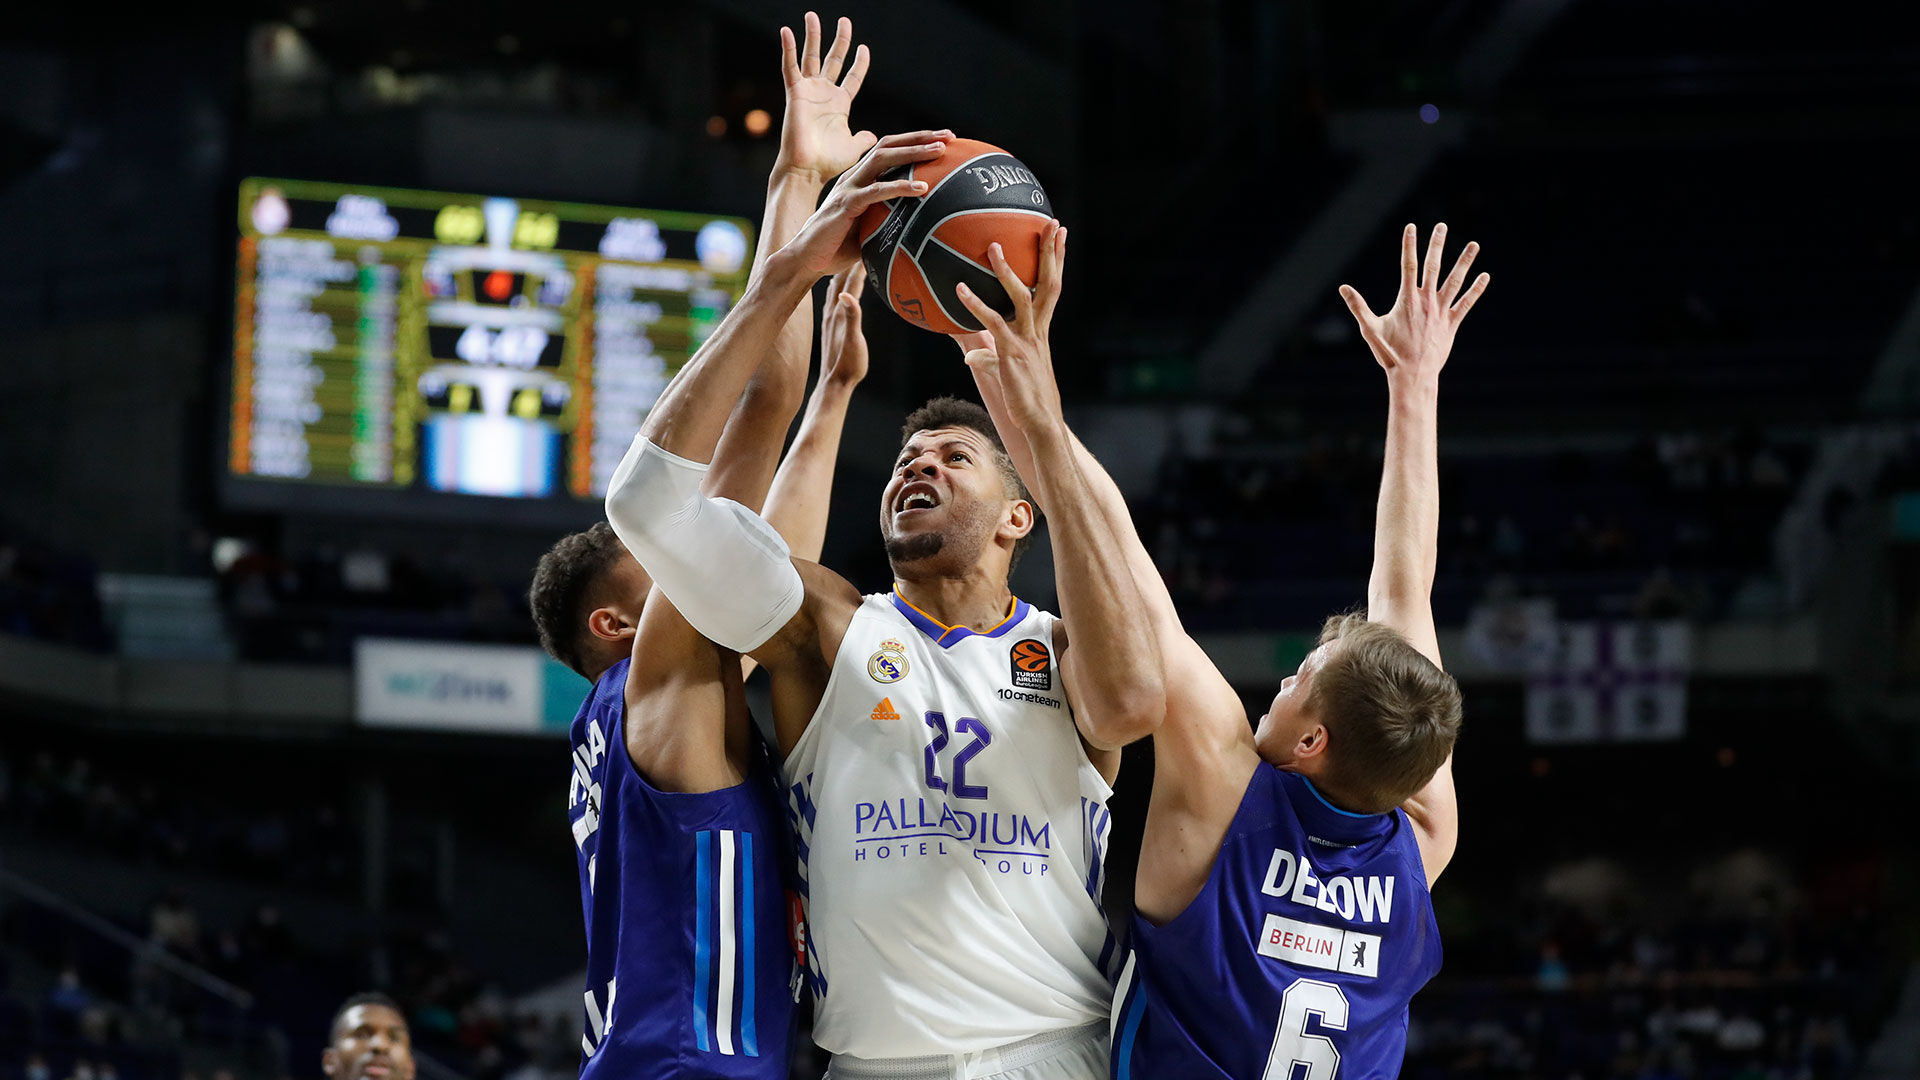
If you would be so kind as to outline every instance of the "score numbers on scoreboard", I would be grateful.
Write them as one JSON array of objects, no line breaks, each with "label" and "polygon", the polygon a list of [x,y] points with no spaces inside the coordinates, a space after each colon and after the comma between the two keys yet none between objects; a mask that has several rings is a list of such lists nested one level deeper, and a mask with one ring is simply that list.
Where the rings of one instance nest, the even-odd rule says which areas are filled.
[{"label": "score numbers on scoreboard", "polygon": [[744,291],[751,249],[750,226],[735,218],[468,195],[256,178],[241,184],[229,471],[239,478],[510,497],[600,497],[645,412]]}]

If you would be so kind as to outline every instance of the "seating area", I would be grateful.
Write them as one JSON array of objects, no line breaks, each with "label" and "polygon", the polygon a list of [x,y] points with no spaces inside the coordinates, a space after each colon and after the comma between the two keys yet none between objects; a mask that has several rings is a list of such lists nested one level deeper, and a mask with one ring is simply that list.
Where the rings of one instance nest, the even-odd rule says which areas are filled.
[{"label": "seating area", "polygon": [[1744,850],[1664,864],[1595,857],[1556,867],[1511,895],[1441,896],[1440,918],[1447,935],[1447,968],[1414,1003],[1405,1076],[1417,1080],[1451,1077],[1632,1077],[1641,1080],[1834,1080],[1855,1075],[1865,1050],[1886,1022],[1905,971],[1894,943],[1886,865],[1869,858],[1796,866],[1783,854]]},{"label": "seating area", "polygon": [[[1770,568],[1772,528],[1805,467],[1808,447],[1748,432],[1678,432],[1611,450],[1443,455],[1440,565],[1433,598],[1441,625],[1463,623],[1474,603],[1493,594],[1553,596],[1563,617],[1644,616],[1723,617],[1742,579]],[[1332,613],[1362,604],[1372,555],[1374,504],[1381,469],[1377,442],[1315,438],[1290,454],[1254,453],[1175,458],[1165,463],[1154,501],[1135,508],[1138,523],[1192,625],[1203,629],[1304,628]]]},{"label": "seating area", "polygon": [[0,520],[0,632],[100,651],[111,648],[111,636],[103,619],[98,588],[99,568],[87,557],[43,543],[27,532]]}]

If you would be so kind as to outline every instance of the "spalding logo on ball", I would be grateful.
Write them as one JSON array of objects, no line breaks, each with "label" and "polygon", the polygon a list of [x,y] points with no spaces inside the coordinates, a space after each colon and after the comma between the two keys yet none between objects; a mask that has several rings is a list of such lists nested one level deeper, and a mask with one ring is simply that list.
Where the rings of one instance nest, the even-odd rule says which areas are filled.
[{"label": "spalding logo on ball", "polygon": [[1011,270],[1031,288],[1037,279],[1038,237],[1053,214],[1049,198],[1030,170],[1004,150],[978,140],[952,139],[938,159],[891,169],[883,179],[920,179],[930,186],[923,196],[897,198],[868,208],[860,223],[861,250],[870,285],[903,318],[917,326],[943,334],[977,332],[984,328],[959,302],[954,288],[963,282],[990,307],[1011,318],[1014,306],[990,267],[988,246],[999,241]]}]

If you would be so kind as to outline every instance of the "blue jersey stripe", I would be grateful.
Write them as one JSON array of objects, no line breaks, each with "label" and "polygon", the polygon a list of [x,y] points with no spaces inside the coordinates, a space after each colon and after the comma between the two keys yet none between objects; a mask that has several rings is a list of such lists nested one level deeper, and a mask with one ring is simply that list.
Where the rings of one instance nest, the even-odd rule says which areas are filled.
[{"label": "blue jersey stripe", "polygon": [[758,1057],[755,1018],[755,980],[757,955],[755,941],[756,912],[754,908],[755,893],[754,880],[753,833],[744,831],[740,835],[743,850],[740,916],[743,945],[742,960],[741,1043],[747,1055]]},{"label": "blue jersey stripe", "polygon": [[1134,1042],[1142,1016],[1145,999],[1143,980],[1136,965],[1134,984],[1131,989],[1131,999],[1126,1008],[1125,1019],[1116,1056],[1117,1066],[1113,1080],[1131,1080],[1131,1061]]},{"label": "blue jersey stripe", "polygon": [[697,1048],[703,1052],[710,1050],[708,1004],[711,949],[709,920],[712,832],[703,830],[698,833],[696,880],[696,915],[693,1011]]}]

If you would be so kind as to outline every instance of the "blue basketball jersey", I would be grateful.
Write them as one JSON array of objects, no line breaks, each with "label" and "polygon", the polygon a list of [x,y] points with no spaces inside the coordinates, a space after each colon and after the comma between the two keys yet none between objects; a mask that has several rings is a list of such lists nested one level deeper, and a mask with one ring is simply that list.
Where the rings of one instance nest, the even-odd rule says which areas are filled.
[{"label": "blue basketball jersey", "polygon": [[745,783],[697,795],[659,791],[642,777],[624,748],[624,690],[630,661],[624,659],[601,676],[573,723],[569,816],[576,848],[588,947],[582,1080],[711,1077],[787,1080],[797,969],[788,933],[791,909],[781,875],[789,860],[774,771],[761,752]]},{"label": "blue basketball jersey", "polygon": [[1133,916],[1131,950],[1115,998],[1113,1056],[1115,1080],[1158,1080],[1169,1077],[1244,1080],[1366,1080],[1397,1077],[1404,1056],[1409,1000],[1441,967],[1441,946],[1413,826],[1403,812],[1361,816],[1334,808],[1302,776],[1263,764],[1257,767],[1203,890],[1184,911],[1162,927]]}]

